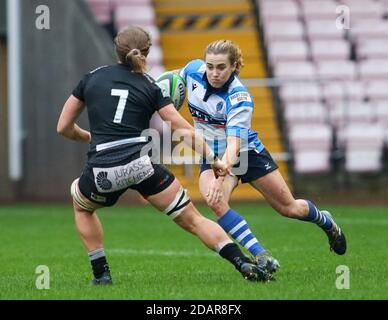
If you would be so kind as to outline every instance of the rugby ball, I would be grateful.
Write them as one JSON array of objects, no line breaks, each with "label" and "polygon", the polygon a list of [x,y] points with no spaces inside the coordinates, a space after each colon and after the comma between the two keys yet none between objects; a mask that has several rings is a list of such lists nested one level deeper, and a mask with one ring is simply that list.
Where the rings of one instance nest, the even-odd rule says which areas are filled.
[{"label": "rugby ball", "polygon": [[170,97],[176,109],[179,110],[182,106],[185,99],[186,93],[186,84],[183,78],[179,74],[169,71],[171,72],[166,72],[162,74],[157,78],[156,83],[161,89],[164,96]]}]

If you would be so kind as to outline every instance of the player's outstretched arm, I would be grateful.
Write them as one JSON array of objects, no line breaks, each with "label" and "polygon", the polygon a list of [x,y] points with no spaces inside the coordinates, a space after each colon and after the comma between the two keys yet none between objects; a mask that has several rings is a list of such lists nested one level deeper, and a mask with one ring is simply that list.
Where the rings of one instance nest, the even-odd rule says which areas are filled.
[{"label": "player's outstretched arm", "polygon": [[83,102],[75,97],[76,96],[71,95],[68,99],[64,105],[63,109],[58,121],[57,128],[57,132],[62,135],[70,139],[78,141],[86,142],[90,141],[91,137],[89,132],[79,127],[75,122],[78,117],[83,111],[85,106]]},{"label": "player's outstretched arm", "polygon": [[171,129],[174,131],[179,130],[180,134],[184,137],[184,141],[190,141],[191,143],[190,147],[195,151],[202,155],[207,161],[211,163],[216,176],[222,176],[226,175],[226,165],[222,161],[215,157],[213,152],[203,139],[201,135],[195,131],[194,127],[186,120],[185,120],[175,108],[172,103],[166,106],[159,110],[160,115],[163,120],[171,124]]}]

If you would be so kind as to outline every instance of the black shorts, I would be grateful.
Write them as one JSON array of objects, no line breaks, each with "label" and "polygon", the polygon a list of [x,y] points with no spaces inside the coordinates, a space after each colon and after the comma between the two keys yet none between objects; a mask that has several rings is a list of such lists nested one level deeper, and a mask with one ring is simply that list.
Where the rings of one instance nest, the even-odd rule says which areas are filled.
[{"label": "black shorts", "polygon": [[[279,168],[267,150],[265,148],[259,153],[254,150],[250,150],[246,152],[242,152],[240,156],[241,161],[240,161],[234,166],[232,171],[241,181],[243,183],[251,182],[266,175],[275,170]],[[200,169],[200,173],[211,168],[210,164],[202,163]]]},{"label": "black shorts", "polygon": [[[160,193],[169,187],[173,182],[175,177],[167,168],[162,165],[152,163],[149,158],[147,160],[148,170],[144,171],[141,164],[137,161],[146,157],[141,157],[138,151],[136,154],[128,155],[126,157],[108,156],[116,160],[114,163],[109,163],[109,161],[100,161],[92,163],[88,162],[79,180],[79,188],[82,194],[91,201],[103,206],[112,206],[117,202],[119,198],[126,190],[131,189],[138,191],[144,198]],[[137,177],[134,179],[140,179],[139,183],[130,184],[136,180],[128,178],[131,173],[136,173],[137,170]],[[120,161],[116,161],[120,157]]]}]

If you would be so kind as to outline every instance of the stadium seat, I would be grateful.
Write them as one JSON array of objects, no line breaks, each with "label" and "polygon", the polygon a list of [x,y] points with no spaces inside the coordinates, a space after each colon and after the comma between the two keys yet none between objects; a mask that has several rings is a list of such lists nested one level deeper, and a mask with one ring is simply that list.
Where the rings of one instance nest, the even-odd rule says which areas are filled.
[{"label": "stadium seat", "polygon": [[372,81],[367,81],[366,84],[365,89],[365,93],[368,99],[372,101],[384,100],[388,100],[388,89],[387,91],[388,85],[388,80],[374,80]]},{"label": "stadium seat", "polygon": [[388,60],[386,59],[369,59],[367,60],[361,61],[359,64],[359,73],[360,79],[364,80],[368,80],[381,79],[388,80]]},{"label": "stadium seat", "polygon": [[343,39],[337,39],[333,40],[311,40],[311,51],[312,59],[317,62],[319,61],[332,60],[346,60],[350,58],[350,46],[349,42]]},{"label": "stadium seat", "polygon": [[314,125],[300,125],[292,127],[289,134],[291,147],[293,152],[294,160],[294,168],[297,173],[319,173],[328,172],[330,169],[330,153],[332,145],[332,132],[330,126],[325,124],[316,124]]},{"label": "stadium seat", "polygon": [[289,130],[294,126],[306,124],[315,124],[326,123],[327,111],[322,103],[284,103],[284,118],[286,122],[286,125]]},{"label": "stadium seat", "polygon": [[341,101],[363,101],[366,95],[365,90],[365,83],[358,81],[329,81],[323,85],[323,95],[326,102]]},{"label": "stadium seat", "polygon": [[375,110],[376,118],[378,123],[379,123],[386,129],[388,129],[388,100],[380,100],[382,101],[373,102],[372,105]]},{"label": "stadium seat", "polygon": [[321,39],[340,39],[344,38],[345,33],[344,29],[339,29],[337,28],[335,19],[326,20],[306,20],[307,30],[307,34],[310,41]]},{"label": "stadium seat", "polygon": [[104,0],[87,0],[87,2],[94,15],[97,22],[101,24],[107,24],[111,22],[112,20],[112,13],[113,8],[112,4],[108,1]]},{"label": "stadium seat", "polygon": [[343,136],[345,143],[345,169],[349,172],[376,172],[382,170],[382,155],[384,140],[384,130],[382,126],[377,124],[373,125],[359,125],[353,124],[345,128]]},{"label": "stadium seat", "polygon": [[384,13],[384,5],[382,2],[371,0],[342,0],[342,3],[350,8],[351,15],[351,19],[356,21],[362,19],[381,19]]},{"label": "stadium seat", "polygon": [[380,39],[383,41],[387,41],[388,37],[388,22],[383,20],[371,19],[366,20],[362,20],[353,22],[351,27],[349,31],[350,39],[352,42],[357,43],[365,39]]},{"label": "stadium seat", "polygon": [[346,101],[328,102],[329,116],[330,122],[334,128],[338,130],[342,130],[346,125],[357,123],[358,124],[372,124],[376,119],[376,114],[374,108],[369,104],[364,102]]},{"label": "stadium seat", "polygon": [[311,62],[307,61],[299,62],[281,62],[274,64],[274,75],[278,78],[283,79],[306,80],[314,80],[317,76],[315,65]]},{"label": "stadium seat", "polygon": [[308,60],[309,56],[309,49],[306,42],[300,40],[298,41],[269,41],[268,46],[267,44],[268,49],[268,53],[269,59],[271,63],[275,63],[281,61],[304,61]]},{"label": "stadium seat", "polygon": [[304,28],[303,24],[299,21],[270,21],[264,25],[264,32],[265,38],[267,42],[273,40],[303,40],[305,35]]},{"label": "stadium seat", "polygon": [[279,0],[277,1],[257,1],[259,9],[259,13],[261,17],[262,21],[266,22],[274,20],[294,20],[294,21],[298,19],[300,14],[299,8],[297,4],[294,0]]},{"label": "stadium seat", "polygon": [[321,101],[322,97],[322,89],[318,84],[309,82],[307,84],[306,82],[296,83],[294,82],[292,83],[285,84],[280,87],[279,94],[281,98],[284,103],[303,102],[314,102],[316,103]]},{"label": "stadium seat", "polygon": [[118,5],[115,9],[115,25],[117,30],[120,30],[127,25],[131,24],[138,25],[143,27],[155,25],[155,13],[153,7],[149,5]]},{"label": "stadium seat", "polygon": [[334,80],[354,80],[357,78],[356,71],[357,70],[356,65],[353,61],[347,60],[343,61],[319,61],[317,64],[317,72],[320,77],[325,78],[331,78]]},{"label": "stadium seat", "polygon": [[313,1],[309,0],[300,0],[302,10],[305,20],[325,20],[325,19],[334,21],[336,17],[336,8],[339,4],[333,0],[317,0]]},{"label": "stadium seat", "polygon": [[357,57],[361,59],[388,59],[388,39],[387,37],[387,41],[383,41],[374,39],[364,39],[357,44]]}]

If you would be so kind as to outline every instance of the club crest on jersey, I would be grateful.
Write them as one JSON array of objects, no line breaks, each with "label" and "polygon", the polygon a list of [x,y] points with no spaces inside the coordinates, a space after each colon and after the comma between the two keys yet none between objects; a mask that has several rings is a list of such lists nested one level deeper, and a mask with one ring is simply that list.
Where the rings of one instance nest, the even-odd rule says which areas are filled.
[{"label": "club crest on jersey", "polygon": [[217,103],[216,107],[216,111],[219,112],[222,110],[223,106],[224,105],[222,101],[221,101]]},{"label": "club crest on jersey", "polygon": [[238,92],[236,93],[235,93],[229,97],[231,104],[234,105],[238,103],[246,101],[247,102],[252,102],[250,95],[248,92]]}]

